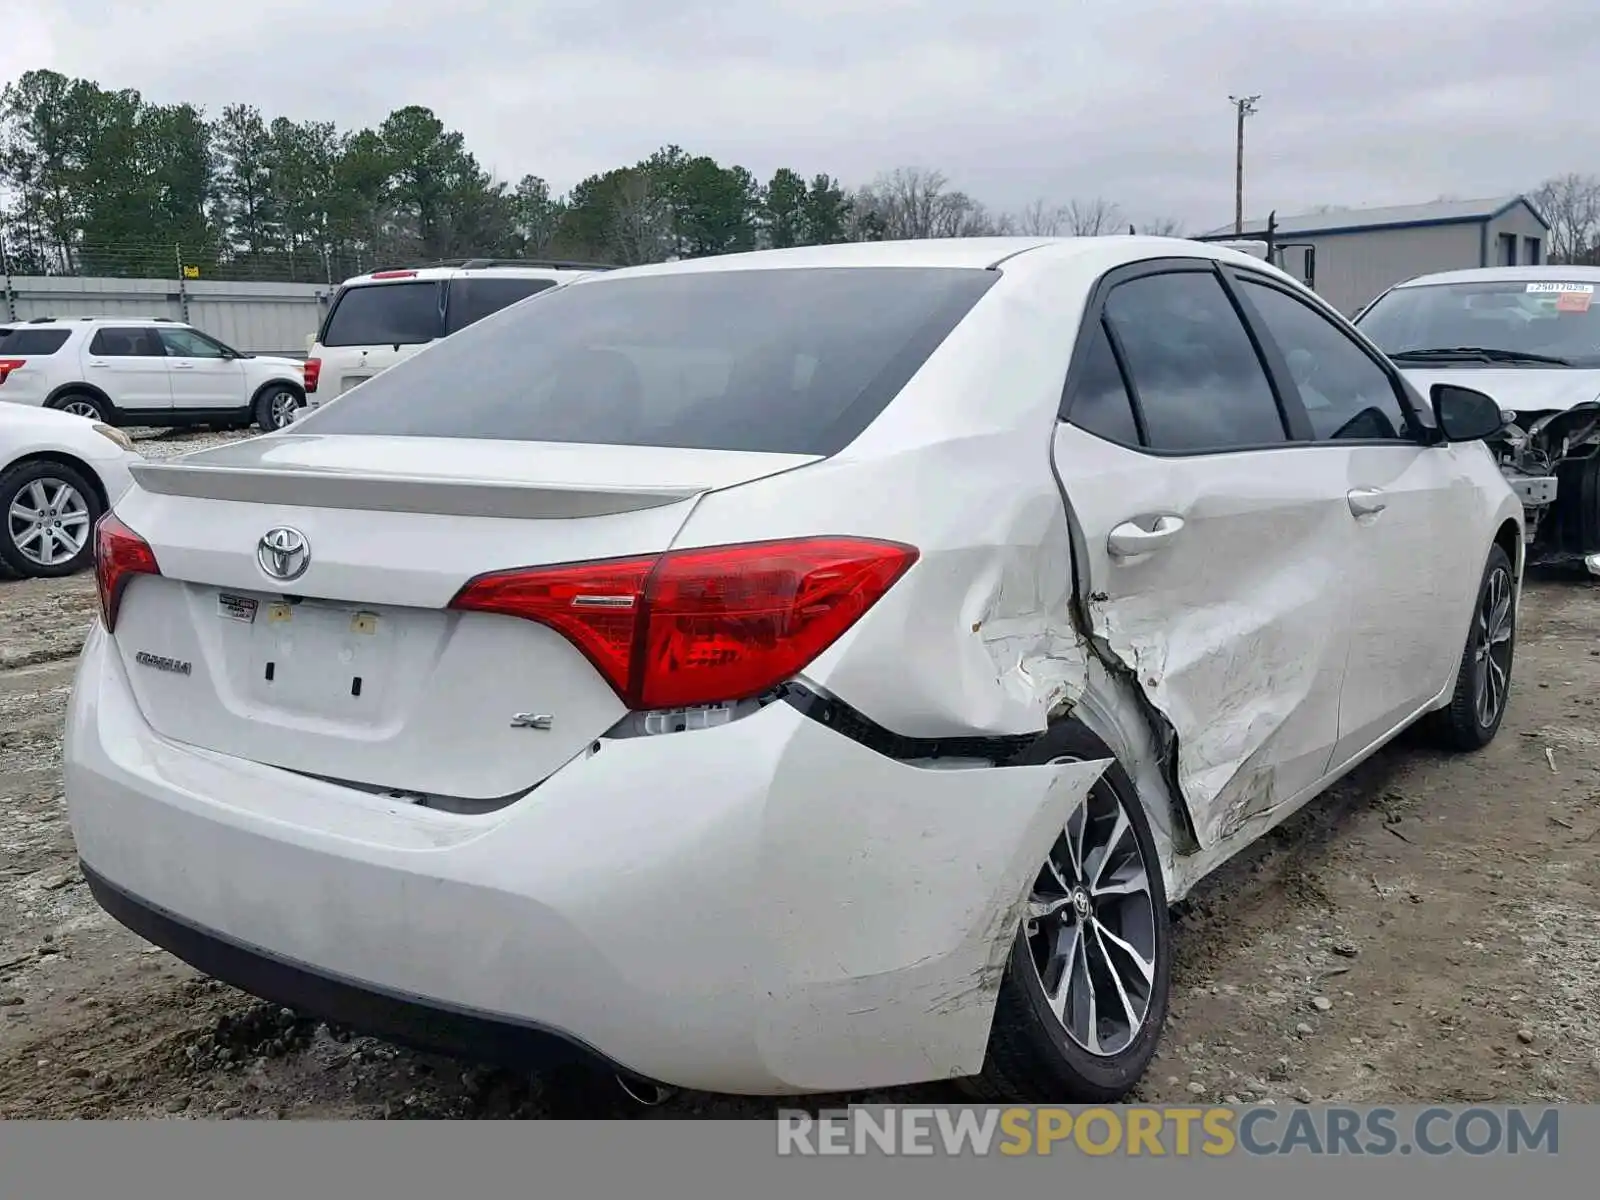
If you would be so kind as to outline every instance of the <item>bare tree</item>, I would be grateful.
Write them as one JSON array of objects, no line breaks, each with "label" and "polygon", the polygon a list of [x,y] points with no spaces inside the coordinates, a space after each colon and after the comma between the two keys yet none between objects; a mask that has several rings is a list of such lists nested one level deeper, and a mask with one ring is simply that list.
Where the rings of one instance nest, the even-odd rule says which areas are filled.
[{"label": "bare tree", "polygon": [[1183,222],[1171,217],[1157,217],[1144,222],[1136,231],[1142,235],[1164,237],[1183,237]]},{"label": "bare tree", "polygon": [[1067,232],[1073,236],[1104,236],[1121,231],[1124,220],[1117,205],[1101,197],[1088,200],[1074,200],[1069,202],[1062,211],[1062,220]]},{"label": "bare tree", "polygon": [[1529,197],[1550,224],[1550,252],[1548,257],[1551,262],[1571,263],[1588,260],[1594,253],[1600,240],[1600,178],[1569,173],[1546,180]]},{"label": "bare tree", "polygon": [[669,246],[670,216],[663,198],[657,192],[648,176],[643,171],[631,171],[618,187],[611,207],[611,237],[614,251],[624,265],[658,262],[666,257]]},{"label": "bare tree", "polygon": [[1050,204],[1041,198],[1034,201],[1021,211],[1016,218],[1017,231],[1026,236],[1054,237],[1059,236],[1065,219],[1064,209],[1059,205]]}]

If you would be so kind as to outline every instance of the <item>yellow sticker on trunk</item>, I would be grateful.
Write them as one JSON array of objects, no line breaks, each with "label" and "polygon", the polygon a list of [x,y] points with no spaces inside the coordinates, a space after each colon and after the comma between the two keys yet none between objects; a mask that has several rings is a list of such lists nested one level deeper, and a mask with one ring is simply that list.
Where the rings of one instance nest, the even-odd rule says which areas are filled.
[{"label": "yellow sticker on trunk", "polygon": [[274,602],[267,607],[267,619],[269,623],[285,622],[291,620],[292,606],[286,602]]},{"label": "yellow sticker on trunk", "polygon": [[377,628],[378,618],[376,614],[368,612],[358,612],[353,615],[351,622],[351,632],[359,634],[374,634]]}]

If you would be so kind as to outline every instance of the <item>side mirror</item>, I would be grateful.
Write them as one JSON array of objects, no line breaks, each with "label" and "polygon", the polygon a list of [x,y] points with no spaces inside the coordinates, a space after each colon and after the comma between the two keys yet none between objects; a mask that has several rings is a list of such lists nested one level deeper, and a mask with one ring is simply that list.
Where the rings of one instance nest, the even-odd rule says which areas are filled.
[{"label": "side mirror", "polygon": [[1430,397],[1440,432],[1446,442],[1464,442],[1485,439],[1498,433],[1507,425],[1507,418],[1496,401],[1485,393],[1457,385],[1437,383],[1430,388]]}]

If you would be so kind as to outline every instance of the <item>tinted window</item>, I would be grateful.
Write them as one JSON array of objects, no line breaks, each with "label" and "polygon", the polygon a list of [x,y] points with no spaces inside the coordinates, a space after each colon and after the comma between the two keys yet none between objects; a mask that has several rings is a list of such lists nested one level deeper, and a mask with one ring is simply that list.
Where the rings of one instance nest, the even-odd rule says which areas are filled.
[{"label": "tinted window", "polygon": [[1318,439],[1404,438],[1409,427],[1390,379],[1374,361],[1330,321],[1307,304],[1274,287],[1248,280],[1241,286],[1286,360]]},{"label": "tinted window", "polygon": [[192,330],[177,328],[170,329],[162,328],[158,332],[167,354],[174,357],[213,358],[225,357],[223,350],[218,344]]},{"label": "tinted window", "polygon": [[1217,277],[1208,272],[1190,272],[1144,276],[1116,286],[1107,298],[1105,312],[1120,341],[1144,422],[1148,444],[1155,449],[1174,451],[1223,450],[1285,441],[1285,429],[1266,372],[1244,327]]},{"label": "tinted window", "polygon": [[45,356],[52,355],[63,346],[70,336],[70,330],[50,329],[17,329],[13,331],[0,330],[0,354],[19,356]]},{"label": "tinted window", "polygon": [[354,286],[345,290],[336,302],[319,340],[324,346],[405,345],[425,343],[443,335],[442,301],[443,285],[437,281]]},{"label": "tinted window", "polygon": [[89,352],[94,355],[109,357],[164,357],[163,349],[153,330],[135,327],[122,328],[104,327],[96,332],[89,346]]},{"label": "tinted window", "polygon": [[299,424],[296,431],[574,442],[827,454],[841,449],[871,422],[999,275],[979,269],[844,268],[713,271],[628,278],[597,278],[558,289],[501,319],[480,323],[381,373]]},{"label": "tinted window", "polygon": [[447,333],[453,333],[499,310],[528,296],[555,286],[555,281],[547,279],[483,278],[465,278],[452,281],[449,288],[446,327]]},{"label": "tinted window", "polygon": [[[1362,314],[1357,327],[1388,355],[1418,350],[1474,347],[1563,358],[1573,366],[1600,367],[1600,279],[1572,280],[1553,273],[1547,278],[1401,287],[1387,293]],[[1469,368],[1491,364],[1469,361],[1458,365]]]},{"label": "tinted window", "polygon": [[1084,356],[1071,384],[1068,398],[1070,423],[1084,430],[1123,445],[1137,446],[1140,440],[1130,397],[1103,322],[1096,322]]}]

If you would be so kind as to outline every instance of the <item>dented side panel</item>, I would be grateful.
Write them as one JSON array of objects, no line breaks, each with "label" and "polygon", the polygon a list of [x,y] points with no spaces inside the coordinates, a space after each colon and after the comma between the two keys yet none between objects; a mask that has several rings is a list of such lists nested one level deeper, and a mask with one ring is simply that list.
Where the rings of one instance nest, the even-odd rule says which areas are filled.
[{"label": "dented side panel", "polygon": [[[1253,818],[1289,801],[1324,777],[1337,736],[1340,694],[1350,642],[1350,562],[1355,525],[1347,502],[1347,453],[1341,448],[1300,447],[1209,456],[1160,459],[1120,448],[1069,426],[1058,428],[1053,451],[1074,526],[1086,612],[1097,651],[1128,672],[1176,737],[1178,784],[1201,848],[1212,847]],[[1107,549],[1111,532],[1125,522],[1174,517],[1183,524],[1171,541],[1142,556],[1116,557]]]}]

